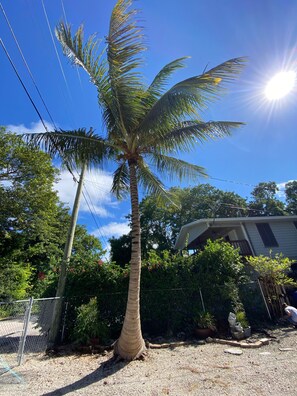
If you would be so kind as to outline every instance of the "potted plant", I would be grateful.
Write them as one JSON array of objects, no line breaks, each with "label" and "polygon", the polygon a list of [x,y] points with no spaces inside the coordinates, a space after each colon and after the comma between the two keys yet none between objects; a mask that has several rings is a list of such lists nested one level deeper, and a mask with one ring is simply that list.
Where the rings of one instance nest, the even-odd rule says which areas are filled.
[{"label": "potted plant", "polygon": [[214,317],[210,312],[207,311],[203,312],[199,312],[194,318],[194,334],[200,338],[206,338],[212,336],[216,331],[215,321]]},{"label": "potted plant", "polygon": [[246,315],[244,311],[238,311],[236,314],[236,321],[242,326],[243,330],[243,334],[244,338],[250,337],[251,335],[251,328],[247,319]]}]

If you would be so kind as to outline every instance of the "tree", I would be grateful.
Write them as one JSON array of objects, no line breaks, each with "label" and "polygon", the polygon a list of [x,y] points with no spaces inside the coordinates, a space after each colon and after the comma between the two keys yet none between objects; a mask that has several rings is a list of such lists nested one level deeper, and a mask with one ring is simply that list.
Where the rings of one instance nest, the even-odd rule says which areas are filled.
[{"label": "tree", "polygon": [[181,227],[186,224],[199,219],[208,218],[223,218],[244,216],[246,213],[247,204],[244,198],[241,197],[233,192],[227,192],[216,188],[208,184],[201,184],[195,187],[183,189],[174,189],[178,193],[180,210],[176,211],[172,210],[172,216],[170,222],[172,243],[174,244]]},{"label": "tree", "polygon": [[[63,251],[70,222],[68,208],[63,207],[54,188],[54,182],[58,177],[58,170],[52,166],[50,156],[32,146],[26,145],[20,136],[6,132],[4,128],[0,128],[0,276],[0,299],[24,298],[29,293],[39,298],[47,288],[59,266],[63,256]],[[104,253],[98,239],[89,235],[84,227],[78,226],[74,240],[73,258],[71,265],[81,269],[88,265],[89,261],[99,260]]]},{"label": "tree", "polygon": [[[225,217],[235,217],[247,215],[247,204],[246,200],[233,192],[224,191],[216,188],[208,184],[201,184],[195,187],[187,188],[174,187],[169,190],[175,197],[176,204],[169,202],[164,203],[156,201],[153,195],[145,197],[140,204],[140,213],[142,258],[147,258],[148,254],[151,249],[161,252],[165,250],[174,251],[174,245],[178,234],[182,226],[193,221],[204,218]],[[111,254],[112,260],[122,266],[130,262],[131,254],[131,234],[111,239]]]},{"label": "tree", "polygon": [[296,181],[291,181],[287,183],[286,183],[285,187],[286,203],[287,203],[286,210],[290,215],[297,215],[297,181],[295,180]]},{"label": "tree", "polygon": [[262,182],[257,185],[253,190],[251,194],[253,198],[249,204],[249,216],[281,216],[286,214],[285,207],[284,203],[276,198],[276,195],[279,190],[275,182]]},{"label": "tree", "polygon": [[124,234],[118,238],[112,237],[109,241],[111,247],[110,252],[111,250],[111,260],[122,267],[126,267],[124,266],[130,263],[131,257],[131,233],[127,234],[129,235]]},{"label": "tree", "polygon": [[[84,68],[97,88],[98,98],[107,132],[107,138],[103,139],[94,133],[87,136],[80,136],[76,133],[59,131],[32,137],[35,142],[45,141],[49,151],[55,151],[58,146],[63,150],[67,149],[94,163],[102,160],[103,147],[107,147],[106,155],[116,160],[117,168],[114,173],[112,192],[119,198],[130,192],[131,206],[132,242],[129,285],[127,306],[121,334],[115,345],[115,353],[127,360],[138,358],[145,352],[145,344],[141,332],[139,302],[140,289],[141,251],[139,204],[138,188],[140,184],[148,193],[154,193],[158,199],[167,199],[168,195],[161,180],[162,176],[175,174],[181,179],[185,177],[193,178],[205,174],[204,169],[197,165],[191,164],[172,156],[183,150],[193,149],[198,141],[202,142],[231,134],[232,129],[242,124],[235,122],[204,122],[197,115],[197,111],[206,107],[209,102],[218,96],[225,83],[233,79],[243,66],[243,58],[232,59],[197,76],[192,77],[178,83],[166,90],[168,79],[174,71],[184,66],[185,58],[178,59],[170,63],[163,68],[148,87],[143,83],[140,71],[142,60],[141,54],[144,50],[142,30],[136,21],[137,9],[129,10],[133,0],[118,0],[112,12],[105,50],[98,55],[97,51],[99,43],[92,35],[84,45],[83,27],[72,36],[71,28],[63,23],[58,24],[56,33],[66,55],[76,64]],[[158,174],[153,174],[150,169],[151,163],[156,167]]]},{"label": "tree", "polygon": [[[59,207],[57,194],[52,188],[57,175],[57,170],[53,167],[49,156],[34,147],[26,145],[18,135],[6,132],[5,128],[0,128],[0,135],[0,267],[1,277],[6,279],[2,288],[2,298],[15,298],[24,297],[30,286],[36,286],[39,271],[45,272],[57,253],[56,244],[56,226],[55,221],[61,208]],[[38,291],[34,287],[34,292]]]}]

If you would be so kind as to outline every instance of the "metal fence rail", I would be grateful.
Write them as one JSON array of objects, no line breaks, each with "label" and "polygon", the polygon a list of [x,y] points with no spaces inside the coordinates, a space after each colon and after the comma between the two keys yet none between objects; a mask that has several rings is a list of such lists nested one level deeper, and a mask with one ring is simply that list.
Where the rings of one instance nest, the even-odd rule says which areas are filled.
[{"label": "metal fence rail", "polygon": [[[1,361],[12,367],[23,363],[27,354],[45,352],[47,345],[48,333],[51,325],[53,308],[56,298],[35,299],[31,298],[27,300],[20,300],[12,302],[0,302],[0,353]],[[6,368],[0,366],[0,373]]]}]

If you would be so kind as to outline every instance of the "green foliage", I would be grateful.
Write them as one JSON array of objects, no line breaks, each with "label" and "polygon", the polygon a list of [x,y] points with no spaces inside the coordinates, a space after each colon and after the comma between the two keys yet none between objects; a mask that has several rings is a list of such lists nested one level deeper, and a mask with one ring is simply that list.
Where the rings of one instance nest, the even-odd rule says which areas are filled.
[{"label": "green foliage", "polygon": [[[58,249],[56,243],[63,235],[59,235],[56,240],[57,219],[60,209],[57,194],[52,188],[58,172],[52,167],[50,157],[36,148],[26,145],[19,136],[12,133],[7,133],[4,128],[0,128],[0,205],[1,209],[0,218],[0,272],[12,279],[19,277],[21,292],[14,292],[7,283],[2,284],[7,297],[14,298],[18,295],[25,296],[25,291],[38,283],[38,273],[47,271],[45,267],[49,265],[50,257],[54,260]],[[30,289],[37,292],[38,286]],[[7,274],[11,268],[11,275]],[[12,264],[7,267],[8,261]]]},{"label": "green foliage", "polygon": [[126,267],[124,266],[131,262],[131,243],[132,241],[130,233],[129,235],[123,235],[118,238],[113,237],[109,240],[111,248],[111,260],[116,263],[122,267]]},{"label": "green foliage", "polygon": [[229,280],[234,279],[238,283],[243,275],[243,268],[244,266],[239,255],[238,250],[234,249],[230,244],[221,240],[216,240],[214,241],[208,240],[204,250],[199,252],[197,255],[193,256],[193,260],[202,280],[204,284],[211,286],[211,284],[220,285],[226,284]]},{"label": "green foliage", "polygon": [[292,215],[297,215],[297,181],[296,180],[286,183],[285,188],[285,192],[287,205],[286,209],[289,214]]},{"label": "green foliage", "polygon": [[25,297],[27,293],[28,289],[28,281],[31,275],[31,271],[28,265],[27,266],[22,263],[16,262],[13,258],[3,257],[0,260],[0,301],[3,301],[15,299],[21,299]]},{"label": "green foliage", "polygon": [[261,255],[260,256],[250,257],[247,258],[247,262],[259,273],[259,277],[264,280],[272,281],[279,285],[296,285],[296,282],[287,276],[288,271],[289,271],[293,261],[285,257],[281,254],[275,254],[275,256],[272,256],[270,251],[270,255],[269,257]]},{"label": "green foliage", "polygon": [[[128,286],[128,270],[112,263],[105,263],[100,259],[90,261],[86,266],[76,269],[71,267],[68,273],[65,294],[66,298],[69,303],[67,318],[67,323],[68,333],[73,334],[73,324],[77,315],[76,310],[80,305],[88,303],[90,297],[97,297],[101,320],[108,326],[109,331],[108,336],[114,339],[119,336],[125,310],[126,299]],[[50,289],[46,294],[51,294]]]},{"label": "green foliage", "polygon": [[[0,273],[0,279],[9,279],[9,282],[4,282],[0,284],[2,298],[24,298],[27,292],[36,297],[40,297],[52,285],[50,296],[55,295],[55,283],[62,257],[70,220],[68,209],[62,206],[53,188],[53,184],[58,174],[57,170],[52,166],[50,157],[36,148],[25,144],[20,136],[6,132],[4,128],[0,128]],[[78,225],[75,235],[72,258],[69,269],[82,270],[92,262],[100,259],[104,254],[99,240],[88,234],[84,227]]]},{"label": "green foliage", "polygon": [[240,305],[240,301],[238,289],[238,285],[245,280],[244,271],[244,266],[239,255],[238,250],[234,249],[230,244],[219,240],[213,241],[208,240],[205,249],[192,257],[194,269],[192,270],[196,273],[199,280],[199,286],[203,293],[204,302],[207,307],[211,307],[211,312],[215,315],[217,319],[224,322],[228,316],[228,312]]},{"label": "green foliage", "polygon": [[279,190],[275,182],[261,182],[255,187],[251,193],[253,198],[249,204],[250,211],[249,212],[249,216],[280,216],[286,214],[285,208],[285,204],[281,201],[276,198],[276,195]]},{"label": "green foliage", "polygon": [[245,311],[240,311],[236,312],[236,321],[240,323],[244,330],[245,329],[249,327],[249,323],[247,318],[246,315]]},{"label": "green foliage", "polygon": [[[232,248],[229,244],[209,241],[204,252],[199,255],[186,258],[166,251],[159,253],[155,250],[149,251],[147,259],[142,262],[141,293],[141,300],[142,326],[144,333],[151,336],[176,334],[181,331],[188,331],[198,313],[203,311],[200,293],[201,289],[206,309],[220,321],[227,320],[228,312],[236,307],[241,307],[238,292],[237,284],[242,278],[242,264],[239,259],[238,252]],[[70,303],[69,322],[73,321],[76,315],[75,308],[81,305],[83,301],[89,301],[89,296],[97,296],[100,313],[100,320],[109,328],[109,337],[114,338],[118,337],[123,320],[128,284],[128,269],[112,264],[94,262],[82,271],[69,272],[66,294]],[[68,326],[71,333],[71,322]]]},{"label": "green foliage", "polygon": [[77,310],[77,314],[74,328],[73,333],[73,340],[80,343],[85,344],[89,344],[92,339],[97,339],[97,343],[101,343],[102,345],[106,341],[108,333],[108,328],[101,319],[100,321],[100,316],[97,302],[97,298],[91,298],[89,302],[78,307]]},{"label": "green foliage", "polygon": [[202,329],[206,329],[208,328],[214,330],[215,328],[215,319],[213,315],[210,312],[206,311],[204,312],[198,312],[198,313],[193,319],[194,325]]},{"label": "green foliage", "polygon": [[[149,251],[153,249],[160,253],[164,250],[168,250],[174,253],[174,244],[177,236],[182,226],[197,219],[219,217],[234,217],[246,215],[247,201],[233,192],[226,192],[218,189],[208,184],[201,184],[192,188],[183,188],[175,187],[168,190],[174,200],[175,204],[170,201],[163,203],[157,200],[151,195],[144,198],[140,204],[140,215],[142,250],[142,257],[147,259]],[[130,262],[131,254],[131,234],[117,238],[110,239],[112,259],[120,265],[126,264]]]}]

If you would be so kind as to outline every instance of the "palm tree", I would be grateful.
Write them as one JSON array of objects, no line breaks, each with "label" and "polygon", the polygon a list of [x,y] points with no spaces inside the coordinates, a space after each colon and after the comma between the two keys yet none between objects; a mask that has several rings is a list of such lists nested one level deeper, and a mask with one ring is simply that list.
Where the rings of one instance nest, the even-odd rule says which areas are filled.
[{"label": "palm tree", "polygon": [[[98,52],[100,42],[92,35],[85,43],[82,25],[73,36],[70,26],[60,22],[56,29],[56,33],[65,53],[75,65],[81,66],[89,75],[98,92],[98,99],[107,132],[105,140],[93,132],[92,136],[84,136],[69,132],[57,131],[33,136],[31,140],[36,143],[44,143],[48,151],[55,151],[57,147],[83,157],[84,162],[93,163],[100,161],[103,154],[115,161],[117,165],[113,178],[112,192],[119,198],[130,192],[132,218],[132,246],[128,298],[124,322],[120,336],[115,345],[115,354],[127,360],[135,359],[143,355],[146,349],[141,330],[139,301],[140,291],[141,258],[139,204],[139,186],[160,199],[169,197],[162,181],[163,177],[175,175],[180,179],[187,177],[192,179],[206,174],[203,168],[177,158],[179,152],[195,148],[198,142],[202,143],[210,139],[219,138],[230,134],[232,129],[242,125],[238,122],[213,121],[205,122],[198,116],[198,112],[221,93],[225,83],[232,80],[241,70],[244,62],[243,58],[232,59],[199,75],[184,80],[167,89],[167,82],[172,73],[184,65],[186,58],[180,58],[166,65],[156,76],[149,86],[144,85],[140,69],[144,48],[142,28],[138,26],[136,19],[138,11],[131,8],[132,0],[118,0],[112,12],[106,46],[102,51]],[[155,171],[150,170],[155,166]],[[106,150],[101,149],[105,145]]]}]

